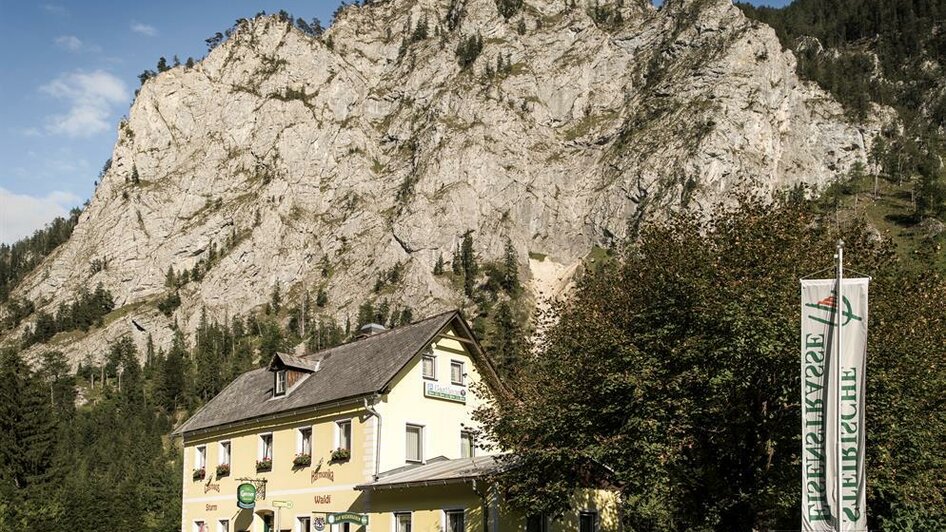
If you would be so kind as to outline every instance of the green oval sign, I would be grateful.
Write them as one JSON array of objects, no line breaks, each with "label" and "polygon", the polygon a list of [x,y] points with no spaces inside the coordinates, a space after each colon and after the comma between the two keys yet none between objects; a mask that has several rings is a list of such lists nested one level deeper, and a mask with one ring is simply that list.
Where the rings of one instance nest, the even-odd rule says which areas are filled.
[{"label": "green oval sign", "polygon": [[248,483],[243,483],[238,486],[237,491],[237,497],[238,507],[245,509],[251,509],[255,507],[255,503],[257,491],[255,485]]}]

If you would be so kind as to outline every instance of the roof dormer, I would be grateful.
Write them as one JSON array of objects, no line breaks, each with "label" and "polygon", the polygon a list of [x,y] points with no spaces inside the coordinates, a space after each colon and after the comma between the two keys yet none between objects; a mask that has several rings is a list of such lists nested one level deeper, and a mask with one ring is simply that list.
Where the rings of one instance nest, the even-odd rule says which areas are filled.
[{"label": "roof dormer", "polygon": [[279,397],[284,396],[302,380],[319,369],[319,362],[296,356],[284,353],[276,353],[269,365],[269,369],[273,374],[273,397]]}]

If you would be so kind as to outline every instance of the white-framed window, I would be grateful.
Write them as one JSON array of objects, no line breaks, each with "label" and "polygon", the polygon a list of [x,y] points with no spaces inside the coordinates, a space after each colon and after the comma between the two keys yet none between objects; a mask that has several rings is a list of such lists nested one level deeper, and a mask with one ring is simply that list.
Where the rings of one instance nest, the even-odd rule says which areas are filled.
[{"label": "white-framed window", "polygon": [[436,380],[436,357],[431,354],[426,354],[422,356],[422,374],[423,378],[427,379]]},{"label": "white-framed window", "polygon": [[352,428],[352,423],[350,419],[340,420],[336,422],[335,439],[335,449],[345,449],[351,452]]},{"label": "white-framed window", "polygon": [[446,532],[465,532],[465,517],[463,509],[453,509],[449,510],[444,510],[444,517],[443,530]]},{"label": "white-framed window", "polygon": [[351,523],[343,523],[339,524],[331,525],[331,532],[351,532]]},{"label": "white-framed window", "polygon": [[312,455],[312,429],[311,425],[306,427],[300,427],[297,431],[297,441],[296,450],[297,454],[301,454]]},{"label": "white-framed window", "polygon": [[475,456],[475,447],[474,436],[472,432],[463,429],[460,433],[460,447],[461,445],[460,454],[461,458],[469,458]]},{"label": "white-framed window", "polygon": [[526,522],[526,532],[548,532],[548,518],[543,514],[534,514],[527,517]]},{"label": "white-framed window", "polygon": [[282,369],[275,372],[275,376],[274,395],[279,396],[284,395],[286,391],[287,375],[286,370]]},{"label": "white-framed window", "polygon": [[273,433],[265,433],[259,435],[258,444],[258,460],[268,459],[272,461],[273,455]]},{"label": "white-framed window", "polygon": [[231,441],[220,441],[218,448],[218,465],[230,465],[231,461]]},{"label": "white-framed window", "polygon": [[207,528],[205,521],[201,520],[194,520],[193,523],[193,532],[211,532]]},{"label": "white-framed window", "polygon": [[295,532],[312,532],[311,523],[311,517],[307,516],[300,516],[296,518],[296,523]]},{"label": "white-framed window", "polygon": [[229,521],[230,520],[224,519],[220,519],[222,520],[218,520],[217,527],[217,532],[230,532]]},{"label": "white-framed window", "polygon": [[410,512],[394,512],[394,532],[411,532],[412,528],[412,516]]},{"label": "white-framed window", "polygon": [[205,469],[206,467],[207,449],[206,445],[200,445],[195,447],[194,464],[194,469]]},{"label": "white-framed window", "polygon": [[451,384],[455,385],[464,386],[465,384],[465,369],[463,361],[451,360],[450,366],[451,372]]},{"label": "white-framed window", "polygon": [[423,462],[424,458],[424,426],[412,424],[406,424],[406,461],[411,462]]},{"label": "white-framed window", "polygon": [[591,511],[583,511],[579,513],[579,532],[597,532],[598,528],[598,519],[597,512]]}]

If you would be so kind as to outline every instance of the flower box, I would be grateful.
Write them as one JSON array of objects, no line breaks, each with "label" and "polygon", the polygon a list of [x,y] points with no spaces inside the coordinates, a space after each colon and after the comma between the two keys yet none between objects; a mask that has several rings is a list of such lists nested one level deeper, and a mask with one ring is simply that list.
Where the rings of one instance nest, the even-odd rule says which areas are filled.
[{"label": "flower box", "polygon": [[293,460],[293,467],[306,467],[311,465],[311,454],[300,453],[296,454]]},{"label": "flower box", "polygon": [[206,472],[205,468],[200,468],[198,469],[194,469],[193,474],[193,480],[198,481],[202,480],[206,477]]},{"label": "flower box", "polygon": [[349,460],[351,456],[350,450],[343,448],[339,448],[332,451],[331,456],[331,460],[334,462],[341,462]]},{"label": "flower box", "polygon": [[265,458],[256,462],[256,468],[257,472],[271,471],[272,467],[272,458]]},{"label": "flower box", "polygon": [[216,473],[217,477],[222,477],[230,475],[230,464],[221,464],[216,467]]}]

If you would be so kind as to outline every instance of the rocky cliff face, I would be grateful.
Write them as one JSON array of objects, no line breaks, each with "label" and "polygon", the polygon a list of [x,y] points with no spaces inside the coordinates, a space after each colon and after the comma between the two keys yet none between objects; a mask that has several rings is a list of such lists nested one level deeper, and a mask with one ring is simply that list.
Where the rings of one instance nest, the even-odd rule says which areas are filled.
[{"label": "rocky cliff face", "polygon": [[[497,258],[510,238],[524,267],[531,251],[567,267],[582,259],[593,247],[626,235],[646,215],[702,206],[747,178],[772,189],[800,182],[824,183],[866,157],[872,127],[846,123],[840,106],[817,87],[798,80],[793,59],[769,28],[747,20],[728,0],[669,0],[659,11],[644,0],[624,0],[622,7],[542,0],[528,1],[507,21],[492,0],[389,0],[346,9],[324,36],[314,39],[269,16],[248,22],[193,68],[177,67],[145,83],[120,131],[111,166],[71,238],[22,283],[16,293],[53,308],[83,287],[103,282],[121,308],[107,319],[107,326],[86,336],[58,339],[59,347],[78,357],[101,350],[109,340],[131,332],[139,342],[150,332],[158,345],[167,344],[173,319],[187,331],[195,327],[202,307],[217,320],[263,306],[277,282],[288,296],[325,286],[329,311],[344,319],[370,296],[378,273],[402,264],[404,277],[388,297],[422,314],[464,303],[454,287],[431,271],[440,253],[448,260],[462,233],[474,229],[477,252],[486,258]],[[182,305],[169,320],[154,305],[166,293],[165,272],[188,270],[212,252],[218,256],[205,276],[181,289]],[[461,41],[479,35],[483,49],[469,68],[460,67],[456,51]],[[106,261],[107,269],[90,268],[95,260]]]}]

